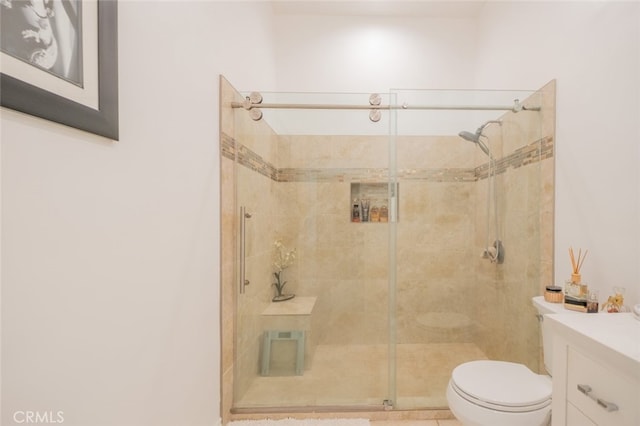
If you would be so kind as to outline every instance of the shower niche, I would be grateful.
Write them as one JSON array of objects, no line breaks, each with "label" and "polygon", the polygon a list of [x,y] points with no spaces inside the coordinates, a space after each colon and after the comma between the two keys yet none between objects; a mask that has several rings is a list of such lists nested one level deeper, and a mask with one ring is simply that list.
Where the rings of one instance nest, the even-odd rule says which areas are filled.
[{"label": "shower niche", "polygon": [[356,223],[381,223],[396,222],[398,219],[397,207],[398,205],[399,187],[398,183],[380,182],[352,182],[350,185],[350,202],[349,209],[351,222]]}]

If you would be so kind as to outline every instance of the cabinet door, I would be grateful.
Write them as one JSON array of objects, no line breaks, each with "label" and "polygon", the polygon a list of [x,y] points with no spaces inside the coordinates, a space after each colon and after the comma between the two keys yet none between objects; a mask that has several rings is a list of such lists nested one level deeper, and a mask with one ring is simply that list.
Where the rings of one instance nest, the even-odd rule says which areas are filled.
[{"label": "cabinet door", "polygon": [[601,363],[570,346],[568,350],[567,367],[567,400],[599,425],[632,426],[639,426],[637,383],[615,370],[613,366]]},{"label": "cabinet door", "polygon": [[598,426],[593,422],[574,406],[571,403],[567,403],[566,418],[566,426]]}]

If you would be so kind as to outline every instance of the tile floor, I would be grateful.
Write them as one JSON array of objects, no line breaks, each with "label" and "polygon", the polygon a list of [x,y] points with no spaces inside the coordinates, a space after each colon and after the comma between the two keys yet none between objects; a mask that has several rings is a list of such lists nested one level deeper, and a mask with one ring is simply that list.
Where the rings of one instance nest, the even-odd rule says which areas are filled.
[{"label": "tile floor", "polygon": [[[319,345],[316,349],[311,365],[302,376],[288,375],[262,377],[257,375],[250,387],[235,406],[243,408],[274,407],[282,406],[285,400],[287,406],[343,406],[380,405],[388,394],[388,349],[386,345]],[[397,344],[397,400],[395,406],[399,409],[447,408],[445,391],[452,369],[460,363],[477,359],[486,359],[485,354],[473,343],[431,343],[427,344]],[[392,423],[377,421],[374,426],[388,426],[392,424],[402,426],[452,426],[458,424],[439,420],[416,420],[405,423],[396,420]]]},{"label": "tile floor", "polygon": [[387,420],[383,421],[371,421],[371,426],[462,426],[462,423],[456,420],[390,420],[392,421]]}]

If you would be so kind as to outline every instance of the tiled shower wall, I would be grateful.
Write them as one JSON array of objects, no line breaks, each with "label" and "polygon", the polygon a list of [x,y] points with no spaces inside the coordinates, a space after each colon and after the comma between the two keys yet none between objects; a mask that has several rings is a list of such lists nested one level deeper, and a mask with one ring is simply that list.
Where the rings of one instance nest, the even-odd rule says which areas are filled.
[{"label": "tiled shower wall", "polygon": [[[551,277],[553,177],[554,86],[552,82],[528,102],[545,102],[543,112],[506,113],[502,128],[487,127],[492,149],[497,160],[500,232],[507,253],[504,265],[496,265],[479,257],[486,240],[487,157],[475,146],[455,136],[396,137],[400,201],[397,228],[397,304],[398,343],[464,341],[477,343],[491,358],[522,362],[538,370],[539,335],[530,300]],[[243,183],[236,205],[244,205],[255,214],[247,223],[247,276],[252,282],[245,295],[238,296],[232,257],[235,241],[223,238],[223,351],[223,404],[229,405],[233,366],[232,328],[244,330],[236,345],[237,367],[244,373],[236,376],[235,391],[240,393],[258,372],[260,314],[273,296],[271,263],[275,238],[298,251],[297,263],[285,272],[288,292],[319,298],[313,315],[322,326],[313,332],[322,343],[382,343],[388,340],[389,223],[350,223],[350,182],[386,182],[388,173],[388,137],[356,136],[276,136],[263,121],[253,123],[243,109],[234,110],[223,105],[222,133],[223,235],[236,235],[237,216],[232,207],[234,181]],[[243,297],[235,325],[230,312],[236,297]],[[233,180],[232,160],[237,154],[242,165]],[[236,93],[228,86],[227,93]]]},{"label": "tiled shower wall", "polygon": [[554,179],[555,113],[555,81],[551,81],[528,99],[524,105],[541,106],[540,113],[510,113],[503,116],[502,134],[488,133],[493,141],[501,141],[503,153],[498,153],[498,175],[497,179],[498,211],[501,238],[505,247],[505,262],[497,267],[480,258],[480,253],[485,244],[485,223],[486,181],[479,182],[475,189],[476,240],[474,257],[475,285],[470,295],[474,302],[471,310],[475,325],[474,340],[489,358],[523,363],[534,371],[542,371],[539,327],[531,301],[532,297],[543,294],[544,286],[553,282],[553,221]]}]

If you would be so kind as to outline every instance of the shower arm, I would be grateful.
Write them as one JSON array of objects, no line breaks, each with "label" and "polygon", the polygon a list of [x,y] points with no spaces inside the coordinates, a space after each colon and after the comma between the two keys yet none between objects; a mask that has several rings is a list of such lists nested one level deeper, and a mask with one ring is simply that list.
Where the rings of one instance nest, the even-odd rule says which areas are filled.
[{"label": "shower arm", "polygon": [[490,120],[488,121],[487,121],[481,126],[476,130],[476,134],[479,136],[481,135],[486,137],[486,136],[482,134],[482,133],[486,127],[490,124],[497,124],[501,125],[503,124],[502,120]]}]

